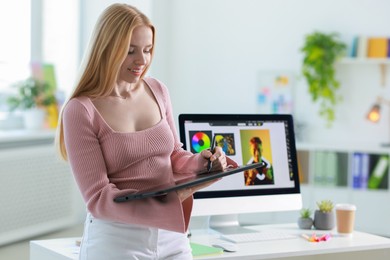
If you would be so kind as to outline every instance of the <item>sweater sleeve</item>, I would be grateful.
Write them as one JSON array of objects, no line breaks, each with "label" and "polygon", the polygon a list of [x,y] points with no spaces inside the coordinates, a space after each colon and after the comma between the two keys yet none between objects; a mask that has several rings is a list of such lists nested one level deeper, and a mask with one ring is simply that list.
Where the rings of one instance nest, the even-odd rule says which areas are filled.
[{"label": "sweater sleeve", "polygon": [[63,115],[64,135],[66,148],[70,164],[75,177],[76,181],[80,188],[83,197],[87,204],[88,205],[96,201],[100,201],[101,197],[106,196],[110,190],[116,189],[114,185],[109,183],[109,180],[107,176],[105,161],[100,147],[99,140],[92,124],[91,114],[88,111],[78,100],[71,100],[65,107]]}]

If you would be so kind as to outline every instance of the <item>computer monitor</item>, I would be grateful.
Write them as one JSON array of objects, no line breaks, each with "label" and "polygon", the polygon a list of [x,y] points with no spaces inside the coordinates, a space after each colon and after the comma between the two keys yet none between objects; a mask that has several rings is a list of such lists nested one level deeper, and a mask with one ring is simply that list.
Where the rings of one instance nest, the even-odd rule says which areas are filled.
[{"label": "computer monitor", "polygon": [[265,168],[254,171],[247,171],[229,176],[194,194],[194,203],[192,216],[210,216],[209,227],[224,233],[248,232],[240,227],[238,220],[238,215],[244,213],[269,212],[297,210],[302,209],[302,199],[300,191],[298,168],[294,134],[293,119],[291,115],[274,114],[270,115],[252,114],[179,114],[179,130],[184,149],[196,153],[209,148],[214,137],[216,145],[221,146],[226,155],[239,164],[247,164],[261,160],[268,164]]}]

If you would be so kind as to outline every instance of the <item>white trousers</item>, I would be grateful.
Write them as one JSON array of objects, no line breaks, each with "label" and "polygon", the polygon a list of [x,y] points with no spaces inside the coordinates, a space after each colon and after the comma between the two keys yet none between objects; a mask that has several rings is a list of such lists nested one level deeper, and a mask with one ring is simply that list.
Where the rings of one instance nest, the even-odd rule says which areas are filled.
[{"label": "white trousers", "polygon": [[154,228],[150,228],[137,225],[132,225],[108,221],[94,218],[89,212],[86,218],[80,252],[79,260],[158,260],[162,259],[167,260],[185,260],[192,259],[192,254],[188,239],[186,234]]}]

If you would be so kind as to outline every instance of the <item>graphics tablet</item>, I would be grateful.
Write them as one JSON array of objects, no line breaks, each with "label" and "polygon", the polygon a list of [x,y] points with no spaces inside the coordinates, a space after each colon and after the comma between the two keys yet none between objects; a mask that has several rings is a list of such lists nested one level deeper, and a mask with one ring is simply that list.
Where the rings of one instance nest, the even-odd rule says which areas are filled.
[{"label": "graphics tablet", "polygon": [[255,163],[246,165],[241,165],[237,167],[233,168],[227,168],[226,170],[219,172],[211,172],[201,173],[196,175],[191,178],[188,178],[175,184],[172,186],[163,189],[131,194],[126,195],[118,197],[113,200],[116,202],[123,202],[140,199],[161,196],[165,195],[170,192],[189,187],[195,186],[199,184],[230,175],[252,169],[257,168],[261,168],[267,166],[263,161],[259,163]]}]

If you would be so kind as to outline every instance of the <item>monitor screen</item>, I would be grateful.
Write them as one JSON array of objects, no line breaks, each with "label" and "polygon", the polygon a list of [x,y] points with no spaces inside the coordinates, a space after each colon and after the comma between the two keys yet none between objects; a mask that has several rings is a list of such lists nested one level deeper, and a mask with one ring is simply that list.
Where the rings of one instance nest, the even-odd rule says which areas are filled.
[{"label": "monitor screen", "polygon": [[226,177],[194,194],[193,216],[226,215],[230,214],[298,210],[302,208],[302,200],[300,190],[294,133],[293,120],[291,115],[220,114],[180,114],[179,119],[179,128],[181,141],[185,149],[194,153],[198,153],[205,149],[209,149],[213,139],[216,145],[221,146],[225,154],[239,164],[248,164],[261,161],[265,162],[267,166],[259,170],[247,171]]}]

